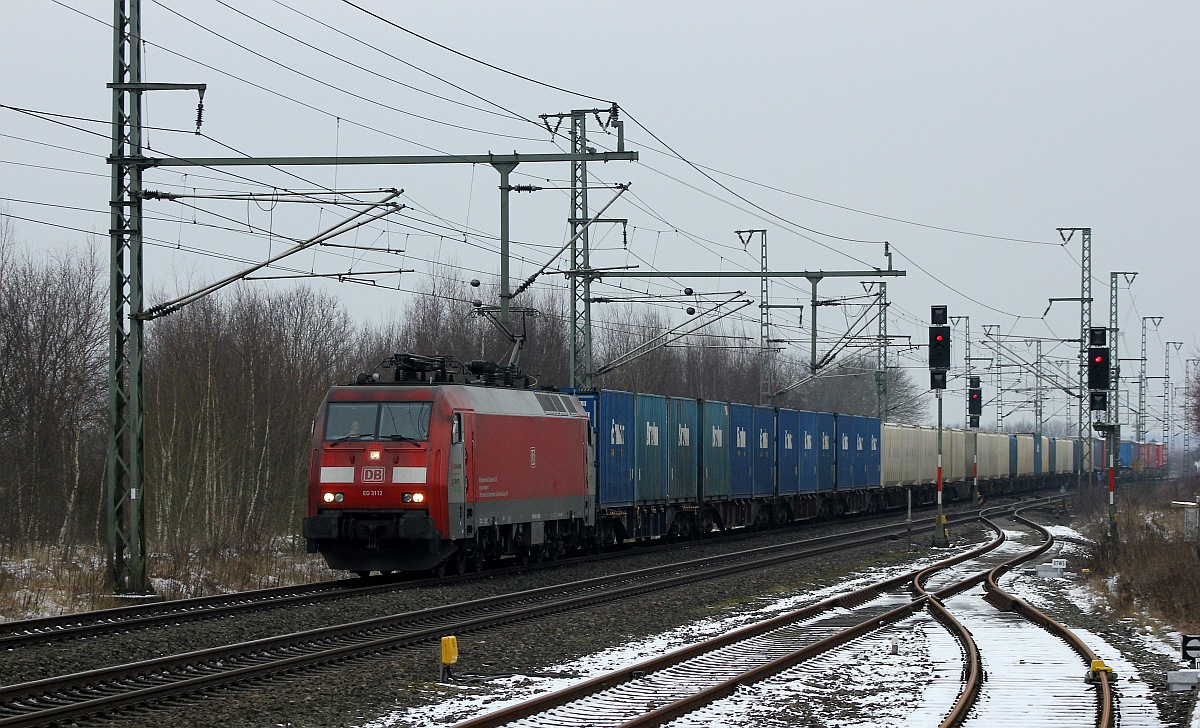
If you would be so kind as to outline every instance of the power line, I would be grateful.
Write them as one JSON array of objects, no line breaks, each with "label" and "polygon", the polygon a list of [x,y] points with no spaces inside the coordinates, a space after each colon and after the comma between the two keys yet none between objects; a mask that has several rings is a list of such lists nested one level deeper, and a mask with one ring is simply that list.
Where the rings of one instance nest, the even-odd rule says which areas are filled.
[{"label": "power line", "polygon": [[609,105],[614,105],[614,101],[571,90],[534,79],[490,63],[445,45],[415,32],[369,10],[349,0],[341,0],[346,4],[359,10],[364,13],[401,31],[463,58],[510,76],[550,89],[600,102]]},{"label": "power line", "polygon": [[439,95],[432,92],[405,84],[400,84],[418,91],[446,101],[484,112],[508,117],[533,124],[543,128],[539,122],[533,119],[524,117],[518,113],[403,59],[340,29],[326,23],[298,9],[292,7],[278,0],[271,0],[276,4],[350,40],[365,46],[407,67],[431,77],[482,102],[502,110],[503,114],[467,104],[463,102]]},{"label": "power line", "polygon": [[[160,7],[187,22],[258,58],[311,81],[354,98],[406,116],[441,125],[466,131],[526,141],[539,142],[543,140],[476,129],[433,118],[395,107],[373,98],[347,90],[339,85],[330,83],[252,49],[198,22],[167,6],[158,0],[152,0]],[[328,55],[328,53],[241,12],[237,11],[244,16],[298,42]],[[338,59],[359,69],[388,80],[394,80],[338,57]]]}]

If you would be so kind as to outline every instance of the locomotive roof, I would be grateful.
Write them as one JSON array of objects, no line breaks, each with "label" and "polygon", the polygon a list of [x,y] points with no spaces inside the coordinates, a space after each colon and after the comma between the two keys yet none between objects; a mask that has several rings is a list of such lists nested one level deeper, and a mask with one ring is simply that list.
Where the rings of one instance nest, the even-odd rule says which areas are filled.
[{"label": "locomotive roof", "polygon": [[573,395],[549,391],[451,383],[407,383],[401,386],[390,386],[386,384],[335,386],[329,393],[329,400],[348,401],[361,398],[362,401],[405,401],[445,399],[452,407],[473,410],[480,413],[537,416],[587,417]]}]

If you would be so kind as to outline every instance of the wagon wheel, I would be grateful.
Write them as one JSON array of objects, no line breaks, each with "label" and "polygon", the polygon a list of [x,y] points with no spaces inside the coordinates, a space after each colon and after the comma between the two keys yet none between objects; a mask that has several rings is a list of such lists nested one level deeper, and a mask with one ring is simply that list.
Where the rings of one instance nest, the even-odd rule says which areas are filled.
[{"label": "wagon wheel", "polygon": [[674,521],[664,536],[664,540],[670,544],[677,543],[679,534],[677,521]]}]

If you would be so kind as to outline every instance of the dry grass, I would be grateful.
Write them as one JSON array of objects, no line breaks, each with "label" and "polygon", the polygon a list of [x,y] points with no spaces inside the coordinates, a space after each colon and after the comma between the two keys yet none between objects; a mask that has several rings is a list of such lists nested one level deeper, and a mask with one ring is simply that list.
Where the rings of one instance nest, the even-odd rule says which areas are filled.
[{"label": "dry grass", "polygon": [[1171,501],[1194,501],[1200,493],[1200,481],[1193,479],[1186,482],[1167,484],[1146,484],[1118,487],[1115,500],[1118,514],[1118,538],[1116,544],[1106,541],[1108,497],[1107,489],[1091,489],[1079,499],[1081,512],[1091,525],[1087,534],[1101,544],[1095,551],[1089,563],[1097,589],[1107,595],[1110,606],[1122,617],[1146,613],[1186,633],[1196,633],[1200,628],[1200,545],[1183,542],[1183,510],[1171,508]]},{"label": "dry grass", "polygon": [[[0,555],[0,621],[18,620],[127,605],[129,599],[114,597],[106,582],[107,570],[104,551],[96,547],[78,548],[43,547]],[[302,542],[285,541],[272,548],[243,551],[232,549],[204,550],[178,554],[152,554],[148,568],[157,598],[167,600],[264,588],[329,579],[334,575],[319,557],[305,553]]]}]

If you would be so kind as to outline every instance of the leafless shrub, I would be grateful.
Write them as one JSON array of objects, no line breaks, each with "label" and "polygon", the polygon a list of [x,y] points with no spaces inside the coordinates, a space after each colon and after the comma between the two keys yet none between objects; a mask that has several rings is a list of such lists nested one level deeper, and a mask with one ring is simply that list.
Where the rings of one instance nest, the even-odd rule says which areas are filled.
[{"label": "leafless shrub", "polygon": [[1114,543],[1108,540],[1108,491],[1102,488],[1089,488],[1079,500],[1081,512],[1092,525],[1087,534],[1099,543],[1088,564],[1098,588],[1108,594],[1110,604],[1119,614],[1126,615],[1148,611],[1166,623],[1190,632],[1200,629],[1200,560],[1196,545],[1183,542],[1182,511],[1170,507],[1172,500],[1193,502],[1200,491],[1200,482],[1193,480],[1162,485],[1145,483],[1118,487],[1115,499],[1118,510],[1118,540]]}]

